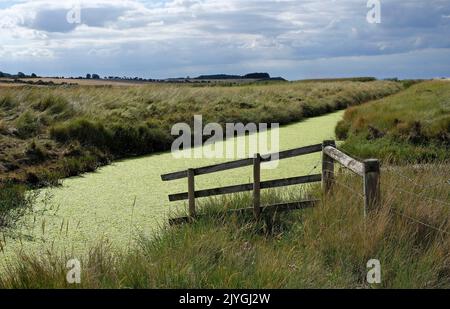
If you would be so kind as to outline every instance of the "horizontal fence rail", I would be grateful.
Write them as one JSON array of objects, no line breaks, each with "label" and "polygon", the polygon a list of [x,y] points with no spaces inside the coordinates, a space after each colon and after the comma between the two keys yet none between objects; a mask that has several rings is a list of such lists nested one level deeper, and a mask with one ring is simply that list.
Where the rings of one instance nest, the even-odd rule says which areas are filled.
[{"label": "horizontal fence rail", "polygon": [[364,175],[364,164],[342,152],[336,148],[335,148],[331,146],[326,146],[324,149],[324,153],[350,170],[359,175],[362,176]]},{"label": "horizontal fence rail", "polygon": [[[260,182],[260,188],[263,189],[273,188],[287,186],[301,184],[313,182],[320,182],[322,178],[322,174],[314,174],[316,175],[301,176],[289,178],[266,181]],[[248,184],[243,184],[217,188],[195,191],[195,198],[207,197],[212,196],[235,193],[241,192],[252,191],[254,183],[246,183]],[[188,200],[188,192],[183,193],[173,194],[169,195],[169,201],[174,202],[172,201]]]},{"label": "horizontal fence rail", "polygon": [[[314,207],[318,200],[305,200],[307,201],[302,201],[286,203],[274,204],[276,205],[262,206],[261,209],[262,214],[268,213],[272,213],[277,212],[277,213],[290,211],[295,210],[306,209]],[[231,209],[227,210],[228,213],[233,213],[243,215],[250,214],[254,211],[254,207],[247,207],[249,208]],[[189,222],[193,219],[189,215],[184,217],[174,218],[169,220],[170,225],[175,225]]]},{"label": "horizontal fence rail", "polygon": [[[261,163],[273,161],[272,158],[277,157],[277,160],[280,160],[298,156],[322,151],[322,144],[316,144],[318,145],[313,145],[284,151],[276,153],[273,153],[261,156]],[[253,163],[253,158],[246,158],[239,160],[217,164],[193,169],[196,176],[201,175],[218,172],[252,165]],[[187,170],[177,172],[161,175],[161,179],[164,181],[168,181],[180,179],[188,177]]]}]

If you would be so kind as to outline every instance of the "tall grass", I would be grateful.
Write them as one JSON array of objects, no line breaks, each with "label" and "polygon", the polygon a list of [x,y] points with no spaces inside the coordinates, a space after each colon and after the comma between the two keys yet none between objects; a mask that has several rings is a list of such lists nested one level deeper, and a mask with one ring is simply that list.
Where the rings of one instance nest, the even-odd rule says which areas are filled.
[{"label": "tall grass", "polygon": [[106,127],[100,122],[91,121],[81,118],[66,124],[62,124],[51,128],[50,133],[51,137],[61,143],[70,143],[74,141],[78,142],[83,146],[92,146],[116,155],[137,155],[155,152],[165,150],[170,148],[171,136],[164,132],[158,128],[153,128],[150,123],[138,125],[122,124],[116,124]]},{"label": "tall grass", "polygon": [[450,83],[443,81],[431,81],[415,85],[400,93],[368,104],[349,108],[346,112],[343,120],[338,125],[336,129],[337,136],[346,140],[343,146],[346,150],[361,157],[367,157],[371,156],[391,159],[397,162],[404,161],[429,162],[450,159]]},{"label": "tall grass", "polygon": [[[205,215],[192,224],[174,227],[165,226],[157,236],[149,238],[144,235],[139,238],[139,246],[120,251],[107,242],[95,247],[82,258],[81,285],[67,285],[65,262],[72,257],[50,252],[47,256],[19,255],[17,260],[10,265],[0,280],[0,287],[11,288],[49,287],[58,288],[111,288],[325,288],[450,288],[450,230],[449,209],[450,196],[446,180],[450,178],[450,164],[443,163],[420,168],[409,166],[401,168],[388,166],[382,168],[382,207],[364,219],[362,198],[356,193],[361,192],[361,179],[342,171],[338,172],[334,190],[328,195],[321,195],[320,188],[314,187],[284,191],[270,191],[263,195],[264,204],[308,198],[315,196],[321,200],[316,208],[271,216],[255,223],[251,217],[224,214],[223,209],[247,207],[251,204],[251,196],[246,194],[206,200],[202,204],[202,211]],[[369,285],[366,280],[367,269],[365,264],[371,259],[378,259],[381,263],[381,284]],[[401,190],[410,193],[400,194]]]}]

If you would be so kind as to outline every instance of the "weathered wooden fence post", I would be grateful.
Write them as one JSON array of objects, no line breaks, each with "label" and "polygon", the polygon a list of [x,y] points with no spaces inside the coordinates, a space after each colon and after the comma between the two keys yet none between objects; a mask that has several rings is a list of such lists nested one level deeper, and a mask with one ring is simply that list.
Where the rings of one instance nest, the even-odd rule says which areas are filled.
[{"label": "weathered wooden fence post", "polygon": [[335,141],[333,140],[327,140],[322,142],[322,188],[324,192],[324,193],[328,193],[332,186],[332,184],[334,176],[334,163],[333,159],[326,154],[323,150],[328,146],[336,147]]},{"label": "weathered wooden fence post", "polygon": [[260,198],[260,171],[261,157],[259,153],[255,155],[253,161],[253,182],[254,180],[253,189],[253,199],[254,215],[256,219],[259,219],[261,211]]},{"label": "weathered wooden fence post", "polygon": [[189,213],[190,218],[194,218],[196,214],[195,199],[195,174],[194,169],[189,169],[187,170],[188,182],[188,195]]},{"label": "weathered wooden fence post", "polygon": [[364,196],[365,216],[370,212],[375,210],[376,211],[380,206],[380,165],[378,160],[374,159],[364,160],[364,174],[363,178],[364,184]]}]

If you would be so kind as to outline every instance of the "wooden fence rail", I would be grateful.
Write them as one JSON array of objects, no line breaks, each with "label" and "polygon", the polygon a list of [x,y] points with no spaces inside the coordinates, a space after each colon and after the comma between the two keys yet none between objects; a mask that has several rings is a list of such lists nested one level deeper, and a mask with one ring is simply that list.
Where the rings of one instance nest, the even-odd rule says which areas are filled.
[{"label": "wooden fence rail", "polygon": [[[217,164],[193,169],[196,176],[201,175],[212,173],[248,166],[253,165],[253,158],[247,158],[234,161]],[[272,158],[276,157],[280,160],[302,155],[318,152],[322,151],[322,144],[316,144],[318,145],[313,145],[289,150],[270,154],[261,156],[261,162],[268,162],[272,161]],[[162,181],[167,181],[185,178],[187,177],[187,170],[161,175]]]},{"label": "wooden fence rail", "polygon": [[[169,194],[169,201],[188,200],[189,216],[170,220],[171,224],[188,222],[197,216],[195,199],[205,197],[249,191],[253,191],[253,207],[233,210],[231,212],[253,212],[255,218],[259,219],[262,213],[270,211],[284,211],[313,207],[317,200],[311,200],[265,206],[261,206],[261,190],[265,189],[310,183],[322,181],[322,186],[325,193],[332,189],[334,177],[334,161],[339,163],[363,178],[364,186],[364,197],[365,213],[378,207],[380,194],[379,189],[379,175],[380,171],[378,160],[371,159],[360,162],[337,149],[334,141],[325,141],[321,144],[317,144],[266,155],[255,154],[254,158],[244,159],[228,162],[161,175],[161,178],[164,182],[188,177],[188,192]],[[322,151],[322,174],[317,174],[265,181],[261,181],[261,164],[274,160],[281,160]],[[249,183],[195,191],[195,176],[218,172],[248,166],[253,165],[253,182]]]},{"label": "wooden fence rail", "polygon": [[335,141],[323,141],[323,153],[322,176],[323,188],[325,192],[329,191],[333,182],[334,172],[333,161],[335,161],[363,178],[364,213],[366,215],[371,211],[379,208],[380,204],[380,165],[378,159],[368,159],[361,162],[353,158],[339,150],[335,147]]},{"label": "wooden fence rail", "polygon": [[[313,174],[315,175],[302,176],[260,182],[260,189],[264,189],[280,187],[307,183],[314,182],[320,182],[323,177],[319,174]],[[248,184],[243,184],[217,188],[201,190],[194,192],[194,197],[197,198],[228,194],[241,192],[252,191],[253,189],[254,183],[246,183]],[[168,195],[169,201],[174,202],[172,201],[188,200],[189,195],[188,192],[180,193]]]}]

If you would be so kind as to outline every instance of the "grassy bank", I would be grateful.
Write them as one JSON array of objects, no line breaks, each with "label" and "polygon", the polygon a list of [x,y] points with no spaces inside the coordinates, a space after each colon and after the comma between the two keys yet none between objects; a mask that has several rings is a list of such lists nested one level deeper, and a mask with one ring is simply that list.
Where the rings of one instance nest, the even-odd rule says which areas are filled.
[{"label": "grassy bank", "polygon": [[[373,213],[367,218],[363,219],[362,198],[352,191],[360,192],[360,179],[342,172],[338,174],[335,190],[329,195],[321,197],[318,188],[313,187],[283,191],[272,191],[262,196],[265,204],[316,196],[322,200],[315,208],[267,218],[258,224],[249,218],[222,215],[221,209],[247,207],[252,204],[250,195],[241,195],[204,201],[202,207],[207,216],[190,225],[175,227],[165,227],[158,236],[150,239],[141,237],[139,247],[132,247],[127,250],[116,250],[112,244],[104,243],[94,248],[82,258],[81,285],[66,284],[66,262],[71,256],[63,256],[50,252],[44,256],[20,255],[7,269],[7,273],[0,277],[0,287],[9,288],[78,287],[89,288],[100,287],[139,288],[334,288],[368,288],[373,287],[388,288],[450,288],[449,190],[446,181],[450,176],[450,166],[446,164],[434,164],[419,170],[408,166],[399,170],[382,168],[382,207],[378,213]],[[382,284],[370,286],[366,281],[367,268],[366,263],[371,259],[377,259],[381,262]],[[423,183],[435,185],[422,187]],[[399,190],[410,193],[401,194]]]},{"label": "grassy bank", "polygon": [[192,123],[194,114],[202,114],[204,122],[218,122],[222,124],[228,122],[276,122],[284,124],[319,115],[386,96],[403,89],[403,84],[399,82],[378,81],[364,82],[341,81],[337,82],[279,83],[262,85],[220,86],[158,84],[128,87],[98,86],[6,87],[0,87],[0,176],[2,180],[11,179],[17,182],[38,185],[54,183],[60,178],[94,170],[114,159],[150,153],[168,149],[172,139],[169,133],[172,125],[178,122]]},{"label": "grassy bank", "polygon": [[363,105],[349,108],[346,112],[343,119],[336,128],[337,136],[346,140],[342,147],[350,153],[364,158],[371,157],[383,158],[396,162],[430,162],[438,160],[445,160],[450,158],[450,83],[446,81],[431,81],[415,85],[395,95]]}]

